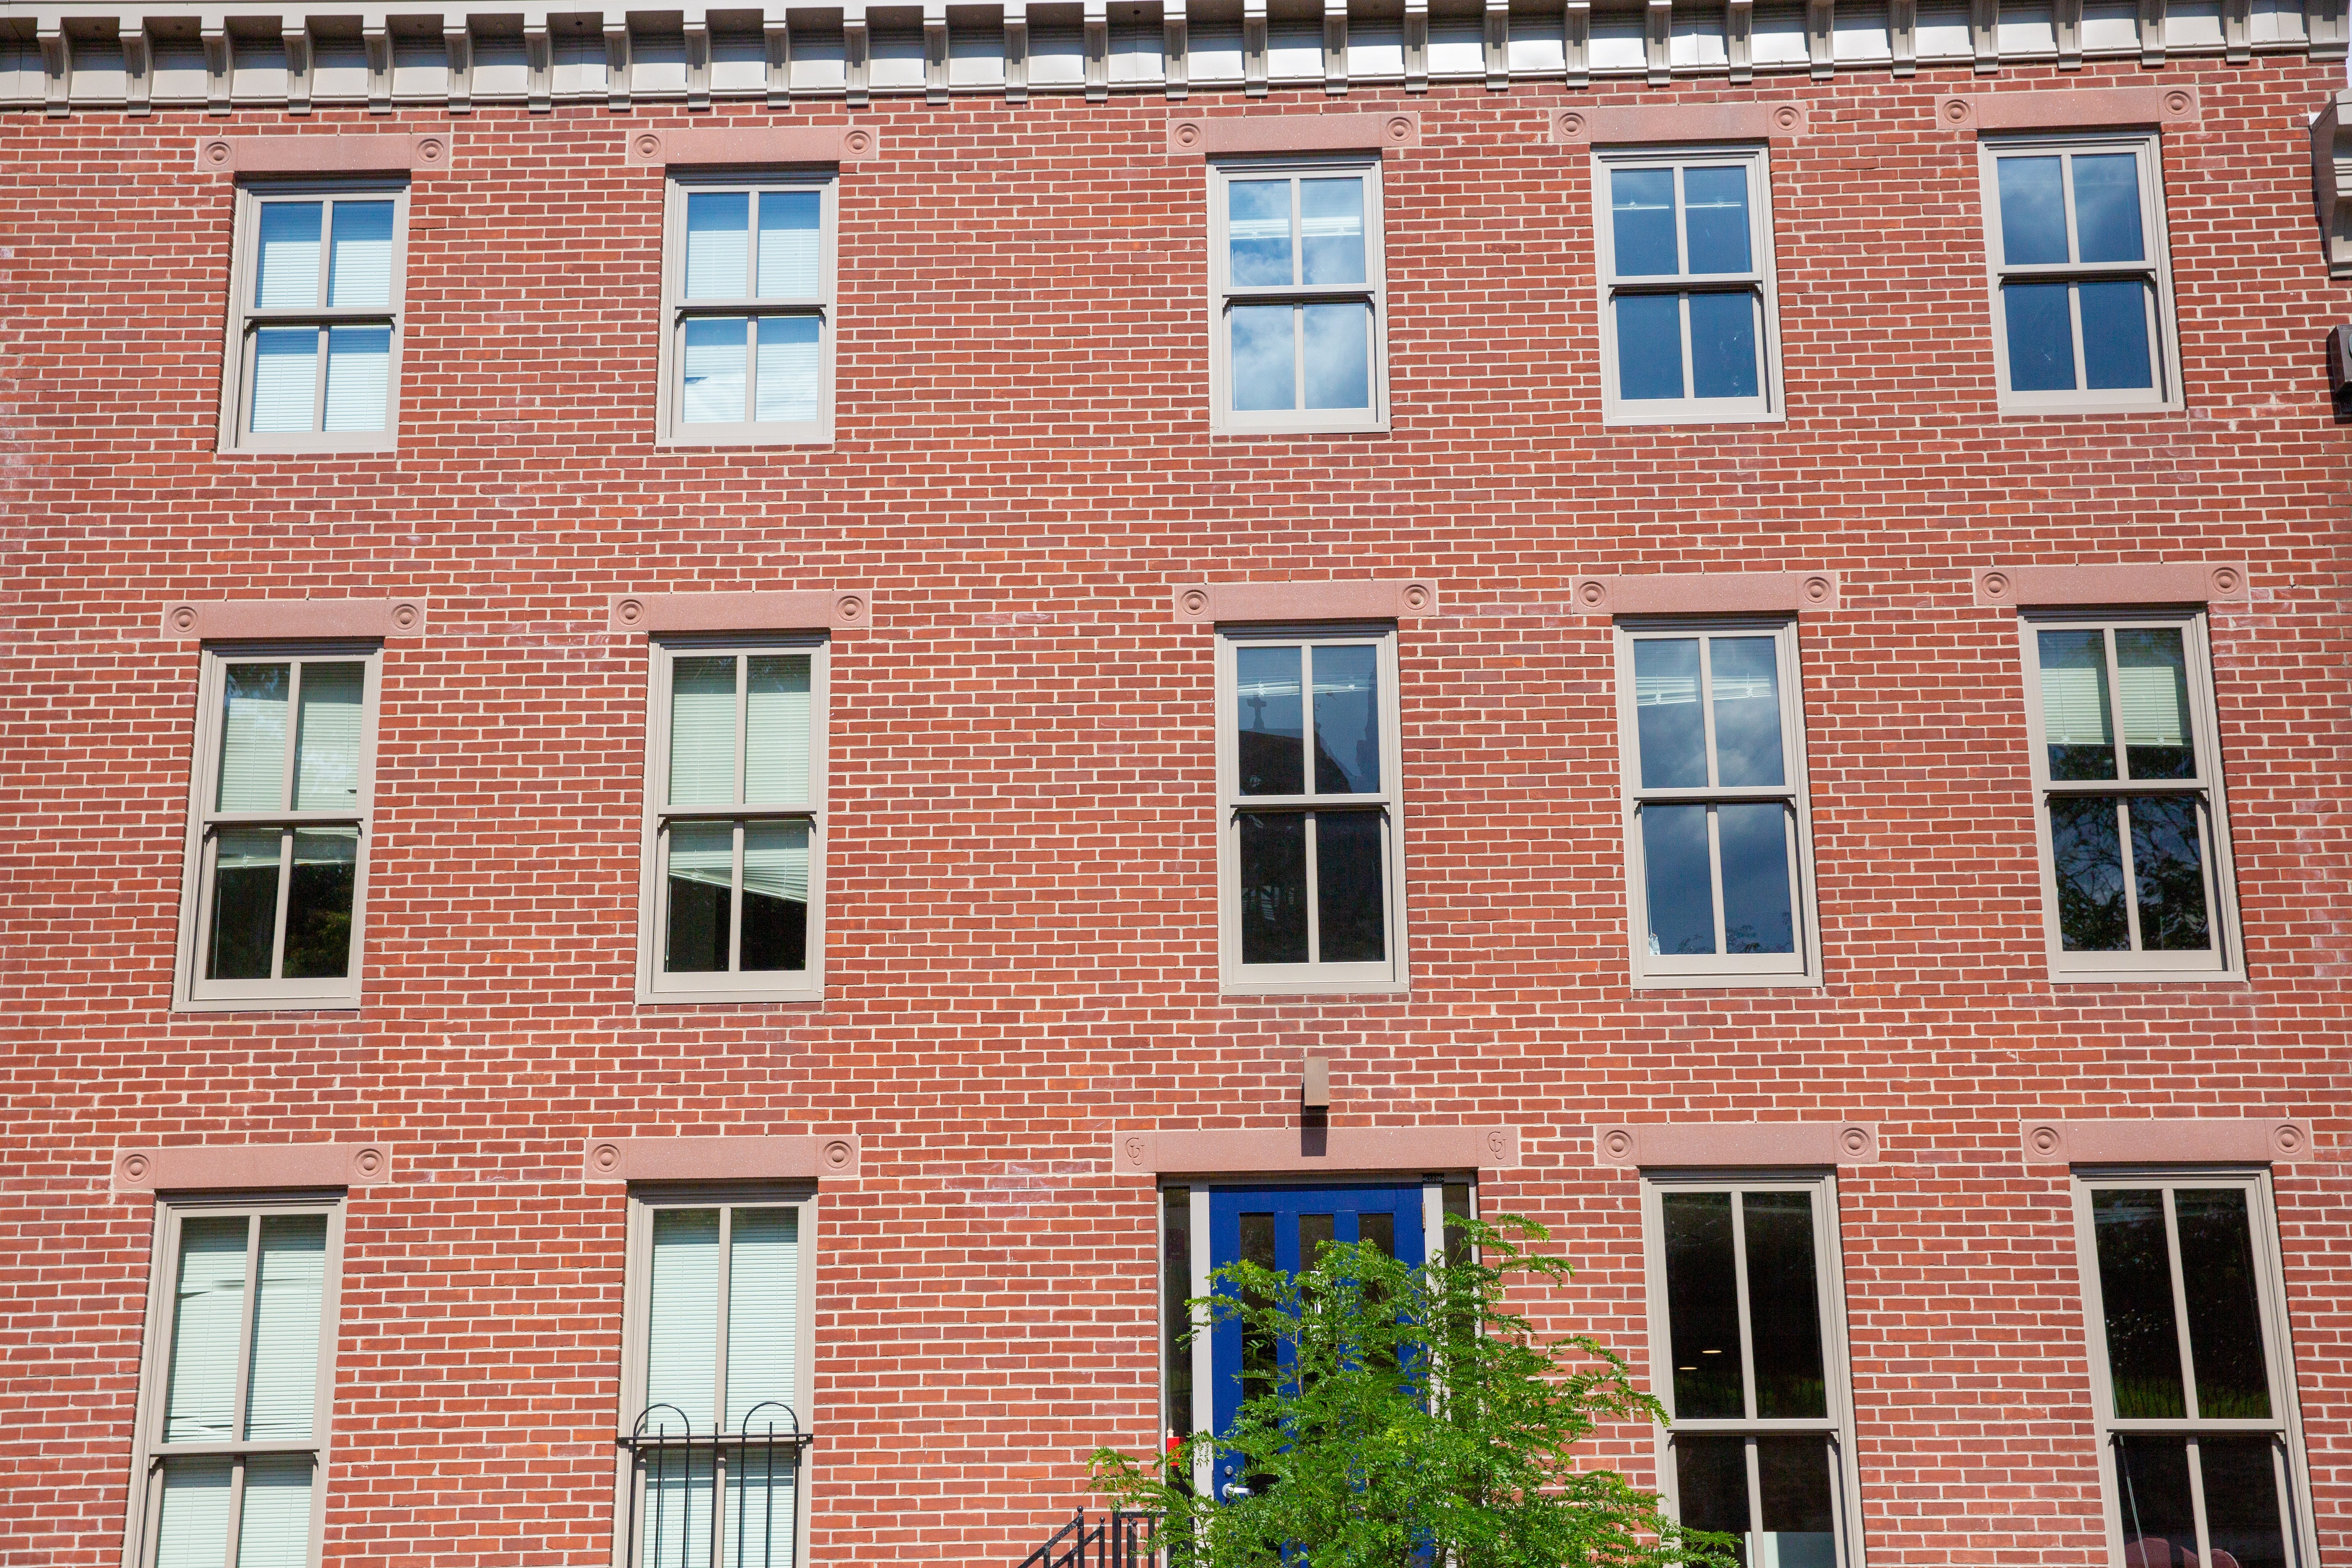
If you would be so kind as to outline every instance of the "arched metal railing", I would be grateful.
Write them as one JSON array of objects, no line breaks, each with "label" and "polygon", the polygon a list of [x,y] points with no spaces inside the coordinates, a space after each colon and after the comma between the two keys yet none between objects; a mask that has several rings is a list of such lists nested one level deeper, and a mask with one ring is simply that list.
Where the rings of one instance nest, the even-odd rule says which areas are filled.
[{"label": "arched metal railing", "polygon": [[[772,1399],[752,1406],[732,1434],[717,1429],[698,1436],[684,1410],[667,1403],[646,1406],[620,1444],[634,1457],[626,1536],[638,1568],[794,1568],[802,1504],[801,1459],[814,1436],[803,1430],[791,1405]],[[698,1459],[707,1466],[709,1500],[698,1542]],[[780,1510],[776,1495],[780,1479],[789,1487],[789,1504]],[[755,1531],[751,1490],[761,1493]]]}]

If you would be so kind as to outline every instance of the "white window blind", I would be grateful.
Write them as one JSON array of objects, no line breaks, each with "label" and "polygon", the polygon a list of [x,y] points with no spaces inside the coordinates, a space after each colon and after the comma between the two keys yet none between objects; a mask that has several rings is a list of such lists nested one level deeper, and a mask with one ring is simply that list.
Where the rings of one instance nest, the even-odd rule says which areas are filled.
[{"label": "white window blind", "polygon": [[730,805],[737,800],[735,771],[736,658],[732,655],[716,658],[679,658],[673,661],[669,798],[675,806]]},{"label": "white window blind", "polygon": [[753,417],[761,422],[816,419],[821,412],[822,321],[814,316],[766,316],[757,321],[756,405]]},{"label": "white window blind", "polygon": [[822,292],[821,193],[812,190],[767,191],[761,194],[757,294],[763,298],[811,298]]},{"label": "white window blind", "polygon": [[2038,638],[2045,738],[2051,745],[2109,746],[2112,742],[2104,637],[2099,632],[2042,632]]},{"label": "white window blind", "polygon": [[219,811],[274,811],[283,805],[284,767],[290,666],[238,664],[227,666],[217,802]]},{"label": "white window blind", "polygon": [[755,1431],[769,1418],[785,1426],[782,1411],[759,1409],[765,1403],[797,1405],[794,1379],[799,1267],[796,1210],[781,1207],[743,1207],[733,1211],[730,1276],[727,1373],[727,1427],[740,1430],[747,1418],[753,1418]]},{"label": "white window blind", "polygon": [[670,878],[730,889],[733,885],[733,828],[728,824],[679,824],[670,828],[667,864]]},{"label": "white window blind", "polygon": [[686,272],[686,297],[690,300],[735,300],[749,294],[750,237],[749,224],[750,195],[746,191],[693,193],[688,198]]},{"label": "white window blind", "polygon": [[2170,629],[2119,628],[2116,634],[2118,686],[2127,746],[2186,746],[2189,732],[2186,658],[2179,633]]},{"label": "white window blind", "polygon": [[810,739],[813,716],[810,655],[752,656],[749,660],[749,675],[745,798],[751,804],[797,804],[809,800]]},{"label": "white window blind", "polygon": [[306,309],[318,305],[320,257],[323,213],[323,203],[271,201],[260,205],[256,304],[264,309]]},{"label": "white window blind", "polygon": [[306,433],[312,430],[316,406],[316,360],[320,333],[314,327],[264,329],[257,332],[250,429],[263,434]]},{"label": "white window blind", "polygon": [[298,738],[297,809],[345,809],[357,804],[365,667],[357,661],[345,663],[309,662],[303,667]]},{"label": "white window blind", "polygon": [[232,1463],[228,1458],[201,1458],[168,1461],[164,1467],[157,1532],[156,1568],[226,1568],[226,1541],[232,1484]]},{"label": "white window blind", "polygon": [[716,1209],[663,1209],[655,1214],[647,1334],[646,1405],[649,1430],[674,1431],[679,1416],[698,1434],[712,1432],[717,1385],[719,1214]]},{"label": "white window blind", "polygon": [[240,1519],[236,1568],[306,1568],[311,1535],[313,1461],[307,1455],[259,1457],[247,1460]]},{"label": "white window blind", "polygon": [[391,201],[345,201],[334,204],[328,302],[333,307],[387,308],[391,305],[394,204]]},{"label": "white window blind", "polygon": [[326,1219],[322,1215],[265,1217],[257,1279],[251,1385],[247,1404],[247,1440],[308,1440],[311,1436],[326,1258]]},{"label": "white window blind", "polygon": [[249,1224],[245,1217],[192,1219],[183,1226],[173,1323],[173,1342],[163,1437],[168,1443],[234,1441],[233,1416],[247,1273]]},{"label": "white window blind", "polygon": [[[744,885],[747,895],[761,895],[805,904],[809,896],[809,829],[804,822],[755,822],[745,826]],[[725,882],[723,868],[719,880]]]},{"label": "white window blind", "polygon": [[383,430],[386,423],[390,378],[391,329],[380,326],[338,327],[330,330],[324,429],[328,431]]}]

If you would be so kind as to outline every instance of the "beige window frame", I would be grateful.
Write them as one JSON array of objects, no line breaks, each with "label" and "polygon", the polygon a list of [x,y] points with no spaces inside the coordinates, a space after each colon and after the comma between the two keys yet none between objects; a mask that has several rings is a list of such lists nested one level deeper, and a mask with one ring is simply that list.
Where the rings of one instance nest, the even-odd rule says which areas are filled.
[{"label": "beige window frame", "polygon": [[[2026,610],[2018,615],[2048,960],[2053,981],[2179,980],[2243,981],[2244,975],[2206,613],[2202,610],[2123,608],[2113,610]],[[2197,805],[2208,933],[2206,948],[2168,951],[2145,949],[2130,830],[2118,822],[2123,904],[2131,947],[2123,951],[2068,951],[2063,945],[2053,814],[2064,797],[2114,797],[2121,806],[2135,798],[2186,797]],[[2127,728],[2116,634],[2142,628],[2179,631],[2184,654],[2194,775],[2178,779],[2134,779],[2124,760]],[[2099,632],[2105,647],[2110,736],[2116,754],[2116,779],[2060,781],[2052,777],[2039,633],[2065,631]]]},{"label": "beige window frame", "polygon": [[[408,181],[378,177],[329,182],[311,180],[254,182],[238,184],[218,444],[222,452],[259,453],[363,452],[394,449],[398,441],[404,322],[405,256],[409,205]],[[260,334],[267,330],[316,327],[320,331],[310,432],[255,432],[251,427]],[[338,203],[388,201],[393,203],[388,305],[336,307],[328,303],[333,259],[333,210]],[[257,303],[264,209],[278,204],[322,203],[317,296],[310,305],[266,308]],[[380,327],[389,333],[383,426],[379,430],[326,430],[331,332]]]},{"label": "beige window frame", "polygon": [[[373,790],[382,663],[380,642],[261,643],[206,646],[202,652],[175,980],[175,1006],[184,1010],[353,1007],[361,1003],[373,826]],[[208,977],[207,945],[214,928],[218,853],[224,831],[281,829],[279,869],[268,978],[217,979]],[[284,973],[298,830],[307,827],[354,830],[356,837],[348,951],[344,975],[289,979]],[[292,667],[285,710],[282,809],[247,811],[219,809],[228,673],[232,667],[275,664]],[[362,663],[364,685],[360,717],[356,799],[349,808],[297,809],[303,669],[310,665]]]},{"label": "beige window frame", "polygon": [[[1382,166],[1379,153],[1227,158],[1207,163],[1210,257],[1207,305],[1210,346],[1210,408],[1212,434],[1228,436],[1374,432],[1389,429],[1388,313],[1386,304]],[[1294,279],[1303,276],[1307,237],[1300,180],[1358,178],[1361,179],[1365,279],[1359,284],[1236,283],[1231,275],[1231,185],[1239,181],[1288,180],[1292,185],[1290,253]],[[1306,406],[1306,308],[1315,304],[1362,303],[1369,310],[1368,408],[1312,410]],[[1235,409],[1232,312],[1239,306],[1292,306],[1293,407],[1280,410]]]},{"label": "beige window frame", "polygon": [[[639,1004],[804,1002],[823,999],[830,642],[817,634],[764,637],[670,634],[650,639],[637,996]],[[743,971],[740,967],[746,826],[767,822],[807,825],[807,899],[804,934],[805,970]],[[692,822],[734,824],[730,911],[730,970],[667,973],[664,966],[669,922],[668,833],[673,825]],[[733,658],[737,664],[734,744],[735,803],[725,805],[674,805],[670,800],[673,679],[679,658]],[[806,656],[810,662],[809,792],[806,800],[744,805],[751,659],[767,656]]]},{"label": "beige window frame", "polygon": [[[1616,624],[1621,787],[1623,798],[1631,973],[1636,987],[1818,986],[1822,976],[1814,877],[1801,677],[1795,616],[1620,619]],[[1789,877],[1792,951],[1784,953],[1730,952],[1733,926],[1727,910],[1720,807],[1777,802],[1785,809],[1784,855]],[[1708,783],[1699,785],[1652,788],[1643,779],[1635,645],[1645,641],[1695,639],[1702,643],[1698,699]],[[1773,638],[1783,783],[1729,786],[1719,783],[1713,646],[1718,639]],[[1710,868],[1714,951],[1703,953],[1652,952],[1644,809],[1707,805],[1706,852]]]},{"label": "beige window frame", "polygon": [[[2052,133],[1978,137],[1979,184],[1985,228],[1987,275],[1999,408],[2006,414],[2071,416],[2177,412],[2184,405],[2170,267],[2159,134],[2147,133]],[[2147,325],[2151,356],[2151,385],[2146,389],[2089,388],[2080,287],[2070,288],[2069,309],[2075,388],[2019,391],[2013,386],[2003,285],[2013,283],[2081,283],[2135,280],[2147,285]],[[2074,163],[2079,156],[2123,153],[2137,154],[2144,259],[2137,262],[2081,262]],[[2069,261],[2037,264],[2007,263],[1997,163],[2021,154],[2061,158]]]},{"label": "beige window frame", "polygon": [[[2194,1551],[2198,1563],[2213,1563],[2210,1503],[2200,1439],[2267,1437],[2279,1507],[2279,1526],[2288,1568],[2315,1568],[2319,1561],[2312,1490],[2301,1423],[2274,1202],[2268,1169],[2254,1166],[2189,1168],[2175,1166],[2076,1168],[2072,1183],[2100,1470],[2108,1505],[2103,1510],[2111,1561],[2120,1568],[2137,1568],[2126,1554],[2126,1508],[2142,1507],[2136,1541],[2155,1534],[2145,1503],[2125,1489],[2119,1458],[2122,1444],[2134,1438],[2185,1443],[2196,1539],[2168,1541],[2176,1551]],[[2202,1415],[2196,1354],[2196,1317],[2183,1259],[2179,1204],[2180,1194],[2198,1191],[2243,1193],[2261,1348],[2267,1382],[2269,1415],[2258,1417]],[[2172,1332],[2177,1345],[2184,1417],[2120,1415],[2095,1207],[2097,1194],[2115,1191],[2161,1192]]]},{"label": "beige window frame", "polygon": [[[796,1285],[793,1389],[790,1425],[804,1436],[812,1433],[818,1237],[817,1193],[814,1184],[658,1184],[630,1190],[625,1230],[625,1306],[616,1451],[614,1561],[617,1568],[659,1568],[646,1549],[649,1516],[646,1483],[657,1465],[677,1466],[679,1452],[672,1447],[666,1460],[636,1439],[676,1430],[685,1424],[669,1417],[691,1415],[668,1406],[648,1411],[656,1219],[664,1210],[718,1210],[721,1215],[717,1274],[714,1413],[727,1410],[728,1326],[735,1215],[745,1209],[788,1209],[795,1212]],[[687,1434],[688,1453],[712,1453],[719,1471],[719,1539],[690,1537],[695,1552],[683,1560],[694,1565],[726,1563],[729,1568],[753,1568],[727,1555],[739,1517],[725,1488],[730,1459],[740,1461],[746,1440],[740,1431]],[[797,1513],[790,1565],[807,1563],[813,1447],[797,1447]],[[772,1419],[780,1443],[788,1424],[763,1406],[744,1415],[756,1450]],[[667,1563],[680,1561],[665,1548],[658,1554]],[[776,1553],[777,1568],[787,1568],[782,1552]]]},{"label": "beige window frame", "polygon": [[[1221,957],[1223,990],[1234,994],[1286,994],[1404,993],[1410,988],[1406,931],[1407,910],[1396,633],[1393,625],[1328,625],[1302,627],[1219,627],[1216,654]],[[1318,790],[1312,731],[1302,741],[1306,790],[1297,794],[1244,795],[1240,780],[1238,661],[1243,648],[1285,647],[1376,649],[1379,788],[1370,792]],[[1301,963],[1259,963],[1247,960],[1244,929],[1243,845],[1244,817],[1260,815],[1306,817],[1304,895],[1307,960]],[[1383,957],[1378,961],[1324,962],[1322,952],[1318,819],[1340,813],[1376,816],[1381,824],[1380,867],[1382,878]]]},{"label": "beige window frame", "polygon": [[[827,445],[833,441],[837,331],[838,179],[834,170],[732,170],[671,173],[667,181],[657,430],[661,443],[682,446],[761,445]],[[758,209],[761,197],[769,194],[815,193],[819,198],[819,288],[816,293],[689,298],[688,285],[689,201],[694,195],[747,195],[746,279],[756,287],[761,234]],[[749,340],[762,321],[813,320],[818,323],[818,393],[814,418],[762,420],[756,417],[759,353],[755,343],[746,348],[743,421],[687,423],[684,377],[688,368],[688,336],[691,322],[742,317]]]},{"label": "beige window frame", "polygon": [[[1591,167],[1604,424],[1633,425],[1780,422],[1785,419],[1769,152],[1762,144],[1633,148],[1596,149]],[[1667,170],[1674,176],[1676,224],[1677,272],[1619,278],[1612,175],[1617,171]],[[1685,228],[1686,176],[1692,169],[1741,168],[1746,174],[1750,268],[1742,272],[1692,272]],[[1691,296],[1744,294],[1755,301],[1758,393],[1752,396],[1696,396]],[[1679,299],[1684,395],[1671,398],[1628,398],[1622,390],[1617,326],[1619,299],[1641,296]]]},{"label": "beige window frame", "polygon": [[[156,1203],[149,1292],[125,1535],[124,1568],[154,1568],[164,1513],[167,1464],[225,1459],[228,1468],[225,1562],[236,1563],[248,1466],[255,1459],[307,1456],[311,1459],[306,1564],[320,1563],[328,1484],[344,1208],[340,1193],[290,1192],[262,1196],[163,1199]],[[188,1221],[247,1219],[245,1284],[230,1411],[233,1436],[226,1441],[169,1441],[166,1419],[177,1334],[183,1238]],[[257,1293],[264,1224],[271,1218],[320,1216],[326,1220],[320,1329],[309,1439],[247,1439],[258,1319]]]}]

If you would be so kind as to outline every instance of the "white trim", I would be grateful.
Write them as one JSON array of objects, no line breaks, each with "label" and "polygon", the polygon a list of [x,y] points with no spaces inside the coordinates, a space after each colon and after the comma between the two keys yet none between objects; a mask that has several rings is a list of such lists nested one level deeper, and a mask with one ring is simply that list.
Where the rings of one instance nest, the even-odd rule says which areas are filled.
[{"label": "white trim", "polygon": [[[679,447],[770,446],[829,446],[834,440],[838,327],[838,177],[833,171],[803,169],[769,174],[739,171],[668,173],[665,181],[665,215],[659,336],[656,444]],[[737,313],[753,321],[769,316],[813,318],[819,321],[820,413],[814,420],[684,425],[678,419],[686,316],[687,199],[689,194],[812,191],[820,195],[820,294],[782,303],[750,296]],[[746,346],[746,415],[754,413],[757,347]],[[759,226],[756,209],[748,216],[747,264],[754,264]]]}]

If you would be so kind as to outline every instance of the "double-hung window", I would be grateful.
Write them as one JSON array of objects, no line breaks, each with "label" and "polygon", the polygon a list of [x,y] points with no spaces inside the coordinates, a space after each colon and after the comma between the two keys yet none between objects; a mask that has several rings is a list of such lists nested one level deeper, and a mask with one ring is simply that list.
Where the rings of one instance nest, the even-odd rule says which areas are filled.
[{"label": "double-hung window", "polygon": [[824,647],[818,639],[653,643],[640,1000],[760,1001],[809,999],[821,994]]},{"label": "double-hung window", "polygon": [[266,647],[205,649],[201,675],[198,737],[184,879],[180,997],[184,1006],[353,1005],[358,1002],[380,651],[373,647]]},{"label": "double-hung window", "polygon": [[407,191],[404,183],[330,187],[241,187],[223,419],[225,449],[327,450],[387,447],[394,444],[396,426]]},{"label": "double-hung window", "polygon": [[1667,985],[1812,983],[1819,975],[1795,620],[1748,623],[1622,623],[1618,626],[1620,711],[1634,974],[1638,982]]},{"label": "double-hung window", "polygon": [[127,1557],[131,1568],[186,1568],[229,1563],[240,1568],[307,1568],[320,1559],[341,1241],[341,1205],[331,1200],[165,1204],[159,1207]]},{"label": "double-hung window", "polygon": [[2282,1283],[2265,1180],[2261,1174],[2078,1174],[2075,1201],[2094,1353],[2093,1382],[2112,1549],[2123,1568],[2168,1568],[2234,1563],[2238,1568],[2308,1568],[2315,1563],[2308,1487],[2296,1414]]},{"label": "double-hung window", "polygon": [[1696,1176],[1645,1181],[1653,1366],[1664,1369],[1653,1378],[1674,1420],[1662,1437],[1668,1495],[1681,1523],[1740,1538],[1744,1563],[1791,1568],[1842,1568],[1857,1561],[1854,1456],[1833,1181],[1826,1176],[1733,1180]]},{"label": "double-hung window", "polygon": [[1398,990],[1404,987],[1402,852],[1394,630],[1338,628],[1307,633],[1225,630],[1218,642],[1223,976],[1228,990],[1288,992]]},{"label": "double-hung window", "polygon": [[809,1300],[814,1282],[814,1196],[801,1194],[685,1194],[631,1197],[628,1240],[616,1563],[622,1568],[793,1568],[805,1551],[803,1462],[811,1436]]},{"label": "double-hung window", "polygon": [[1380,160],[1373,156],[1334,161],[1217,163],[1210,166],[1211,229],[1212,428],[1233,433],[1379,430],[1387,423],[1387,347]]},{"label": "double-hung window", "polygon": [[2233,890],[2203,615],[2189,610],[2127,615],[2031,614],[2020,616],[2030,687],[2029,715],[2053,970],[2063,976],[2099,978],[2151,973],[2231,975],[2243,972],[2235,937]]},{"label": "double-hung window", "polygon": [[804,174],[770,179],[673,177],[669,184],[662,355],[661,430],[667,440],[714,443],[822,443],[832,439],[836,182],[830,177]]},{"label": "double-hung window", "polygon": [[1779,418],[1781,405],[1769,166],[1764,148],[1600,150],[1594,162],[1605,418],[1612,424]]},{"label": "double-hung window", "polygon": [[2158,137],[2145,134],[2123,137],[1979,138],[1979,153],[2000,407],[2018,412],[2100,413],[2177,409],[2180,395]]}]

